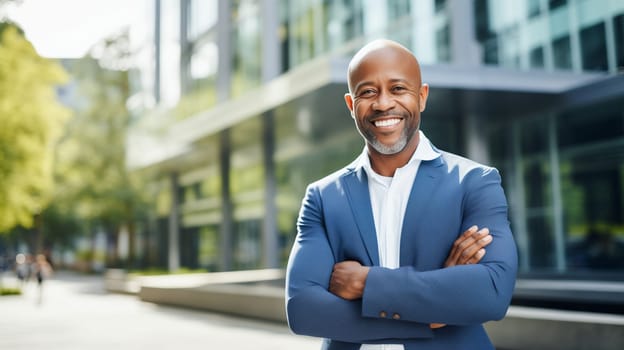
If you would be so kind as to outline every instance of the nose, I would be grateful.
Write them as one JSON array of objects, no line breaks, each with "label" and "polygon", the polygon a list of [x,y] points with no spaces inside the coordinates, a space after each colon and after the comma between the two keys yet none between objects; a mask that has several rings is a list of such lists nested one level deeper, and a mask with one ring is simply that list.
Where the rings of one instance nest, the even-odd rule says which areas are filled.
[{"label": "nose", "polygon": [[371,107],[375,110],[380,111],[386,111],[394,108],[395,102],[391,95],[387,92],[380,92]]}]

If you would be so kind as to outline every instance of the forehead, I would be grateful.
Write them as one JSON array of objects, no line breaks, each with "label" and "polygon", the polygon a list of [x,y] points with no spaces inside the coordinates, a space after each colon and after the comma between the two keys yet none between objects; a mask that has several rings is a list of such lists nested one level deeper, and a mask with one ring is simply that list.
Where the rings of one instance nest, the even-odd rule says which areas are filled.
[{"label": "forehead", "polygon": [[415,84],[420,85],[420,72],[418,64],[414,56],[410,53],[400,49],[392,47],[386,47],[368,52],[360,57],[357,61],[352,61],[349,70],[348,79],[350,91],[363,83],[402,79]]}]

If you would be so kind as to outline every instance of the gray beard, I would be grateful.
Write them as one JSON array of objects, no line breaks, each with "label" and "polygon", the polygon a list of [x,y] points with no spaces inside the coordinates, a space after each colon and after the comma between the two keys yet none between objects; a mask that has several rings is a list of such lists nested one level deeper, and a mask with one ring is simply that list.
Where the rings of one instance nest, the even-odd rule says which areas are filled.
[{"label": "gray beard", "polygon": [[378,139],[371,135],[367,135],[366,139],[367,139],[369,143],[375,150],[381,154],[386,155],[390,155],[398,153],[402,151],[406,146],[411,138],[408,137],[406,128],[401,131],[401,135],[398,141],[392,145],[388,146],[381,143]]}]

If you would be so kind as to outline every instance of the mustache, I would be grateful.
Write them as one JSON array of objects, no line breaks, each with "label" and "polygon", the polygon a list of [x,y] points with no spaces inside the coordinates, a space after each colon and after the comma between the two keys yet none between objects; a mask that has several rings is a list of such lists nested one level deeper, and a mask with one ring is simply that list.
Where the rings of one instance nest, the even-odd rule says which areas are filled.
[{"label": "mustache", "polygon": [[384,117],[391,116],[397,116],[401,117],[405,119],[409,117],[408,113],[404,111],[392,110],[388,110],[390,111],[380,111],[369,114],[366,117],[367,120],[370,121]]}]

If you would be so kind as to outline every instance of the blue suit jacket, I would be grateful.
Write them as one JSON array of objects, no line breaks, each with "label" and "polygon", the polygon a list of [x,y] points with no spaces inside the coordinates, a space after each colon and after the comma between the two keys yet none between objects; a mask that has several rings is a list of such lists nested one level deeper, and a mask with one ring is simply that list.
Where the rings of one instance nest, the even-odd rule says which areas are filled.
[{"label": "blue suit jacket", "polygon": [[[406,349],[494,349],[481,323],[503,318],[510,303],[517,270],[517,253],[509,225],[506,200],[497,170],[442,151],[439,158],[421,163],[410,194],[401,234],[400,269],[379,268],[378,248],[366,174],[357,161],[337,172],[308,186],[297,223],[298,232],[287,267],[286,304],[289,326],[294,333],[325,338],[323,349],[359,349],[361,343],[402,343]],[[489,228],[493,239],[480,263],[442,268],[456,238],[472,225]],[[328,287],[334,263],[352,259],[371,267],[367,279],[363,297],[354,301],[345,300],[329,292]],[[429,328],[429,323],[446,323],[446,327],[434,330]]]}]

